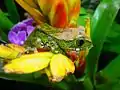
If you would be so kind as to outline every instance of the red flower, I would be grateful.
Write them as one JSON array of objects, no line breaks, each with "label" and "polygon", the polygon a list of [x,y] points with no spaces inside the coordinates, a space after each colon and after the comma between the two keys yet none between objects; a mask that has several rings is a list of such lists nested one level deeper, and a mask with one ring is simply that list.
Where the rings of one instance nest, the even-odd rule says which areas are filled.
[{"label": "red flower", "polygon": [[76,51],[70,51],[68,52],[67,53],[68,57],[75,63],[75,67],[76,67],[75,71],[75,75],[79,77],[83,74],[84,74],[85,67],[86,63],[85,59],[86,51],[80,51],[80,52],[79,56]]}]

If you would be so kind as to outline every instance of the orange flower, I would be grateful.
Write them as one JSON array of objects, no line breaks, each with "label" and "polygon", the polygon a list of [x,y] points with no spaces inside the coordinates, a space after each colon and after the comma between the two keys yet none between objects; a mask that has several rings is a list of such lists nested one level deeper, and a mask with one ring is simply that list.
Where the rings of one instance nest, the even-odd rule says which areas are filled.
[{"label": "orange flower", "polygon": [[47,22],[48,23],[52,26],[59,28],[71,27],[75,27],[77,24],[77,19],[79,15],[80,9],[80,2],[81,4],[80,0],[29,0],[29,3],[28,0],[16,0],[16,2],[22,6],[36,21],[39,24]]}]

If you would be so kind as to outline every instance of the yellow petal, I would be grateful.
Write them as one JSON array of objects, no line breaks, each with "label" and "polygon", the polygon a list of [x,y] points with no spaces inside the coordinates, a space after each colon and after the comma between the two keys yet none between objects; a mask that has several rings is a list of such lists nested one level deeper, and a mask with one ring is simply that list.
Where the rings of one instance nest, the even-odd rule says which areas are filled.
[{"label": "yellow petal", "polygon": [[22,0],[32,7],[38,9],[38,7],[36,3],[38,1],[34,0]]},{"label": "yellow petal", "polygon": [[68,11],[69,23],[70,28],[71,27],[76,26],[78,17],[79,17],[80,8],[81,2],[81,0],[66,0],[68,5],[68,9],[69,13]]},{"label": "yellow petal", "polygon": [[64,77],[66,74],[65,66],[63,64],[62,58],[57,56],[60,56],[58,55],[54,55],[51,60],[50,65],[50,69],[53,77],[53,81],[61,81]]},{"label": "yellow petal", "polygon": [[48,12],[49,13],[54,1],[57,1],[55,0],[37,0],[39,6],[41,10],[45,16],[48,16]]},{"label": "yellow petal", "polygon": [[25,48],[16,44],[8,44],[6,45],[16,51],[23,53],[25,52]]},{"label": "yellow petal", "polygon": [[60,58],[61,58],[62,63],[65,68],[65,69],[67,72],[68,73],[74,73],[75,69],[74,63],[67,57],[61,54],[58,54],[57,57]]},{"label": "yellow petal", "polygon": [[44,17],[39,10],[32,7],[23,0],[15,0],[18,4],[26,10],[32,17],[33,19],[34,17],[34,19],[38,24],[42,24],[43,22],[47,22],[46,21]]},{"label": "yellow petal", "polygon": [[68,58],[65,56],[61,54],[57,54],[53,56],[50,63],[50,69],[53,77],[53,81],[60,81],[69,73],[74,73],[75,69],[74,63]]},{"label": "yellow petal", "polygon": [[72,62],[73,61],[64,56],[61,56],[61,57],[63,60],[64,65],[66,69],[67,73],[74,73],[75,69],[74,63]]},{"label": "yellow petal", "polygon": [[27,55],[24,57],[25,56],[12,60],[11,63],[5,65],[3,68],[6,73],[18,73],[16,74],[30,73],[41,70],[47,67],[50,61],[50,58],[46,57],[43,57],[35,54],[35,57],[32,53],[32,55]]},{"label": "yellow petal", "polygon": [[90,18],[88,16],[86,19],[85,32],[87,37],[90,38]]},{"label": "yellow petal", "polygon": [[50,81],[52,80],[52,75],[49,67],[47,68],[44,69],[44,70]]},{"label": "yellow petal", "polygon": [[18,55],[19,57],[20,52],[15,50],[3,45],[0,45],[0,57],[7,59],[13,59],[17,57]]},{"label": "yellow petal", "polygon": [[26,53],[26,55],[22,55],[21,58],[28,58],[28,56],[29,55],[29,57],[33,58],[34,57],[46,57],[51,58],[54,54],[50,52],[38,52],[40,53],[30,54],[27,55]]}]

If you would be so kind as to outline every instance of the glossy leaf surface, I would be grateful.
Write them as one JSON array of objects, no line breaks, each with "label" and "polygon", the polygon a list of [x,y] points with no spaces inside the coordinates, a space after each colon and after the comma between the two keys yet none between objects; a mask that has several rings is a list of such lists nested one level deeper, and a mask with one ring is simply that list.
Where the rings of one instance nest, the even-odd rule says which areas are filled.
[{"label": "glossy leaf surface", "polygon": [[117,3],[114,2],[109,0],[105,0],[105,1],[103,0],[99,5],[96,10],[92,18],[91,27],[91,38],[94,46],[90,51],[87,57],[87,72],[89,77],[91,78],[93,84],[94,82],[94,77],[96,73],[98,60],[103,46],[105,39],[116,16],[120,7],[119,8],[119,4],[117,0],[116,1]]}]

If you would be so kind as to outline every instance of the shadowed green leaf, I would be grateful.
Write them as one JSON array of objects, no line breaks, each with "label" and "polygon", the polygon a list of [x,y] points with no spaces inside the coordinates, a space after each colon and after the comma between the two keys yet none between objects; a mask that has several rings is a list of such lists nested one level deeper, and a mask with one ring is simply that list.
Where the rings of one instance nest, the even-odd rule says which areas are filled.
[{"label": "shadowed green leaf", "polygon": [[111,61],[111,62],[106,68],[102,70],[102,73],[106,76],[111,79],[118,79],[116,78],[120,79],[120,68],[119,70],[120,66],[120,56],[118,56],[118,57]]},{"label": "shadowed green leaf", "polygon": [[104,46],[104,50],[115,52],[120,54],[120,44],[119,40],[120,36],[120,25],[115,22],[114,22],[111,28],[111,30],[107,36]]},{"label": "shadowed green leaf", "polygon": [[[98,85],[96,86],[96,90],[119,90],[120,89],[120,87],[116,87],[117,82],[109,82],[104,84]],[[115,89],[118,88],[119,88],[119,89]]]},{"label": "shadowed green leaf", "polygon": [[7,34],[6,36],[5,32],[3,32],[0,28],[0,38],[5,41],[8,41]]},{"label": "shadowed green leaf", "polygon": [[31,83],[40,84],[44,86],[49,86],[50,84],[48,79],[46,75],[39,73],[41,72],[36,72],[29,74],[7,74],[3,72],[0,72],[0,78],[7,79],[7,80],[11,80],[18,81]]},{"label": "shadowed green leaf", "polygon": [[0,28],[6,32],[8,32],[13,25],[13,24],[4,14],[0,9]]},{"label": "shadowed green leaf", "polygon": [[97,79],[97,82],[101,82],[102,80],[102,83],[100,83],[96,86],[97,90],[119,90],[120,88],[120,68],[119,70],[120,64],[120,55],[118,56],[107,65],[106,68],[105,68],[99,72],[102,76],[102,77],[99,76],[98,78],[100,79]]},{"label": "shadowed green leaf", "polygon": [[4,2],[6,6],[9,16],[10,19],[15,25],[18,21],[19,23],[20,18],[19,14],[17,10],[17,8],[15,4],[14,0],[4,0]]}]

